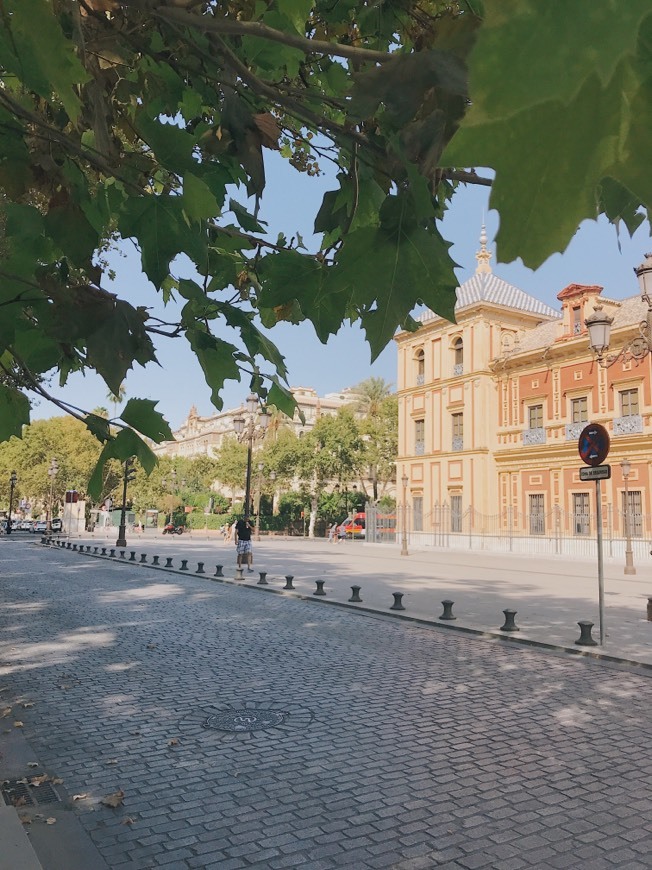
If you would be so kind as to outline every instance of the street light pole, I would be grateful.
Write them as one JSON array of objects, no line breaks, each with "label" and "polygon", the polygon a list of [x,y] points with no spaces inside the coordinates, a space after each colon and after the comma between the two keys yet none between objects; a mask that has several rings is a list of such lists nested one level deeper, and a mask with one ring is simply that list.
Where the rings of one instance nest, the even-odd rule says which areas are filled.
[{"label": "street light pole", "polygon": [[637,573],[633,561],[633,555],[631,533],[630,505],[629,498],[628,480],[631,469],[631,463],[626,457],[620,464],[625,487],[624,493],[625,497],[624,512],[624,527],[626,540],[625,553],[625,561],[624,574],[629,575],[633,575]]},{"label": "street light pole", "polygon": [[255,540],[260,542],[260,508],[261,496],[262,474],[264,466],[263,462],[258,462],[258,469],[255,510],[256,514],[255,529]]},{"label": "street light pole", "polygon": [[116,546],[121,547],[127,546],[126,535],[126,511],[127,491],[128,483],[135,477],[135,471],[132,466],[133,459],[129,458],[125,460],[124,467],[123,488],[120,523],[118,537],[116,541]]},{"label": "street light pole", "polygon": [[10,535],[12,530],[11,525],[11,518],[13,506],[13,502],[14,490],[17,480],[17,475],[15,471],[12,470],[10,478],[10,490],[9,509],[9,513],[6,534]]},{"label": "street light pole", "polygon": [[409,555],[407,543],[407,492],[408,478],[406,474],[403,474],[402,479],[403,496],[402,539],[402,545],[400,555],[405,556]]},{"label": "street light pole", "polygon": [[51,534],[52,530],[53,497],[54,480],[58,473],[58,463],[56,458],[52,458],[50,465],[47,472],[50,479],[50,492],[49,505],[47,517],[47,535]]},{"label": "street light pole", "polygon": [[258,412],[258,421],[255,416],[259,406],[259,399],[252,393],[247,397],[246,404],[247,417],[239,417],[234,419],[234,428],[239,441],[247,441],[247,461],[244,506],[244,518],[249,519],[251,506],[251,472],[253,445],[254,440],[266,431],[269,420],[269,416],[263,408]]}]

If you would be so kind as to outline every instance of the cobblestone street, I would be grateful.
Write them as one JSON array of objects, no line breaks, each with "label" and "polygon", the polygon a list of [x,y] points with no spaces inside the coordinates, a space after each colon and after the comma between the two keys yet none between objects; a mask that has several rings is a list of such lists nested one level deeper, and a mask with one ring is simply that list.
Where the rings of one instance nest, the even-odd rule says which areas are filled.
[{"label": "cobblestone street", "polygon": [[[62,779],[67,795],[86,795],[71,806],[111,870],[279,868],[503,868],[650,868],[652,860],[652,675],[642,671],[407,623],[282,596],[41,547],[25,541],[4,542],[0,551],[0,707],[13,709],[3,720],[0,750],[17,718],[41,770]],[[113,809],[100,804],[101,797],[122,790],[125,804]]]}]

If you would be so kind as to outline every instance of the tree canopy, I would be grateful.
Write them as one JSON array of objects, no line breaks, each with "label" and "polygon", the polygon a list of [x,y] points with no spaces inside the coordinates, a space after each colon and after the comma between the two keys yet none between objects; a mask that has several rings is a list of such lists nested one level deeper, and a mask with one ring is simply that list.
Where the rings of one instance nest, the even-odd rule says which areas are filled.
[{"label": "tree canopy", "polygon": [[[398,328],[417,328],[410,314],[417,302],[452,320],[456,281],[445,235],[447,205],[460,184],[492,184],[491,205],[501,214],[497,256],[535,266],[567,245],[581,220],[602,214],[633,232],[652,200],[647,160],[652,102],[652,8],[647,0],[525,3],[520,0],[396,0],[383,4],[354,0],[82,0],[3,0],[0,22],[0,310],[0,440],[19,434],[29,418],[29,392],[49,397],[47,379],[56,373],[62,385],[73,371],[97,371],[115,396],[132,366],[154,364],[159,342],[186,341],[194,352],[219,410],[224,380],[245,378],[262,401],[292,414],[283,356],[260,327],[309,320],[323,342],[347,320],[360,321],[375,358]],[[319,247],[309,251],[301,236],[271,238],[265,222],[265,149],[278,150],[298,171],[314,177],[330,164],[338,176],[313,219]],[[171,431],[151,399],[129,398],[111,429],[108,419],[56,400],[105,444],[100,461],[136,455],[147,471],[156,461],[145,439],[168,440]],[[135,305],[129,287],[111,285],[107,249],[129,242],[137,246],[152,295],[152,306]],[[170,317],[154,316],[155,301],[169,305]],[[226,336],[226,327],[240,335],[236,345]],[[101,488],[100,473],[91,480],[91,491]]]}]

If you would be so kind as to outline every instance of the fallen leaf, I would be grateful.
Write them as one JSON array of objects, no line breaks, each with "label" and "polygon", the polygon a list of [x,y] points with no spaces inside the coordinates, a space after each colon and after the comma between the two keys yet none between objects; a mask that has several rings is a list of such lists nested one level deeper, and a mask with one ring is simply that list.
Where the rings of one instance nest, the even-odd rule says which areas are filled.
[{"label": "fallen leaf", "polygon": [[50,817],[46,819],[46,824],[51,825],[55,824],[57,820],[53,817]]},{"label": "fallen leaf", "polygon": [[36,762],[29,762],[27,766],[31,768],[35,768],[39,766],[40,765]]},{"label": "fallen leaf", "polygon": [[34,707],[34,703],[32,702],[26,702],[22,704],[22,708],[25,709],[33,708]]},{"label": "fallen leaf", "polygon": [[134,736],[141,736],[141,731],[137,731],[139,730],[130,733]]},{"label": "fallen leaf", "polygon": [[174,746],[179,745],[179,741],[177,738],[173,738],[168,741],[168,746]]},{"label": "fallen leaf", "polygon": [[61,778],[54,778],[51,780],[52,784],[56,785],[63,784],[63,779]]},{"label": "fallen leaf", "polygon": [[114,765],[118,763],[117,760],[118,759],[111,759],[104,762],[108,765]]},{"label": "fallen leaf", "polygon": [[153,643],[148,643],[146,648],[149,649],[153,649],[157,648],[157,644]]},{"label": "fallen leaf", "polygon": [[67,690],[71,687],[69,685],[65,684],[61,684],[56,687],[63,690]]},{"label": "fallen leaf", "polygon": [[119,790],[116,792],[105,796],[101,799],[100,803],[106,806],[113,808],[123,805],[124,801],[124,790]]},{"label": "fallen leaf", "polygon": [[19,807],[27,805],[27,799],[23,796],[12,798],[12,805],[15,807]]},{"label": "fallen leaf", "polygon": [[0,718],[5,718],[10,715],[12,711],[12,707],[8,706],[10,707],[7,707],[3,708],[2,712],[0,712]]},{"label": "fallen leaf", "polygon": [[75,801],[85,799],[88,797],[88,793],[79,793],[81,794],[76,794],[72,796],[72,801]]},{"label": "fallen leaf", "polygon": [[14,728],[22,728],[23,726],[23,722],[19,720],[15,720],[17,721],[14,721]]},{"label": "fallen leaf", "polygon": [[123,825],[133,825],[135,821],[134,819],[130,817],[126,817],[122,822]]},{"label": "fallen leaf", "polygon": [[30,816],[26,814],[19,814],[19,817],[18,815],[20,821],[23,825],[27,825],[32,823],[32,820]]},{"label": "fallen leaf", "polygon": [[29,783],[33,786],[38,787],[43,783],[49,781],[50,777],[46,774],[35,776],[30,778]]}]

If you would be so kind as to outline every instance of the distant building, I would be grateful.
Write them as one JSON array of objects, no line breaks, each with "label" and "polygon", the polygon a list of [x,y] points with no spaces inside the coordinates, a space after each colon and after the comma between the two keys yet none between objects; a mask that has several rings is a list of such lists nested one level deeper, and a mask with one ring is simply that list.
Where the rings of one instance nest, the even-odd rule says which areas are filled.
[{"label": "distant building", "polygon": [[[225,438],[233,437],[235,433],[234,420],[246,414],[245,405],[207,416],[201,416],[193,404],[186,420],[174,433],[175,441],[167,441],[153,447],[154,452],[160,456],[193,458],[199,456],[215,456],[220,449]],[[330,393],[321,398],[311,387],[292,387],[291,391],[297,402],[298,408],[292,420],[282,415],[282,424],[291,427],[298,436],[312,429],[319,418],[323,415],[335,415],[339,409],[353,401],[351,388],[345,389],[338,393]],[[302,423],[299,411],[305,417]]]}]

